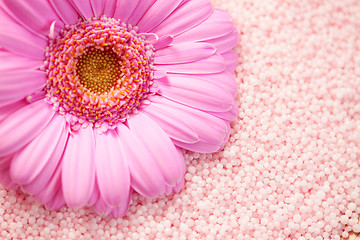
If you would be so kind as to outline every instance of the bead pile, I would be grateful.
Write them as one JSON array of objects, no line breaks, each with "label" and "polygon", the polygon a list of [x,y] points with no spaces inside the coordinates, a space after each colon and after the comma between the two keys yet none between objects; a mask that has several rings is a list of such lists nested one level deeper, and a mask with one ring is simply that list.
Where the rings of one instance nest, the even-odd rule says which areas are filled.
[{"label": "bead pile", "polygon": [[237,99],[239,106],[239,117],[232,125],[231,137],[224,150],[215,154],[204,154],[184,152],[187,163],[186,183],[183,190],[178,194],[151,201],[134,193],[129,211],[123,219],[103,219],[88,209],[72,210],[64,207],[57,211],[49,211],[28,196],[17,191],[8,191],[0,187],[0,238],[5,239],[51,239],[270,239],[316,239],[339,239],[348,237],[350,231],[360,232],[358,220],[360,209],[360,167],[360,54],[360,39],[359,24],[360,2],[352,0],[336,1],[309,1],[213,0],[214,6],[227,10],[234,18],[240,32],[240,40],[236,50],[240,59],[236,71],[236,77],[239,88]]}]

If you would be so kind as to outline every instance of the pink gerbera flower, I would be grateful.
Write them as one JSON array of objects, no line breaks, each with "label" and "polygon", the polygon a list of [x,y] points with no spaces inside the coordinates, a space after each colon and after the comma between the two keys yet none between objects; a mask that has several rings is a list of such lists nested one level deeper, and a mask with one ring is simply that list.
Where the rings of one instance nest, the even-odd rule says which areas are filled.
[{"label": "pink gerbera flower", "polygon": [[132,189],[145,196],[152,198],[179,191],[184,183],[185,164],[180,148],[204,153],[215,152],[222,149],[229,136],[229,121],[236,119],[237,109],[234,99],[236,92],[236,83],[232,75],[236,62],[236,55],[232,49],[237,41],[237,32],[228,14],[220,10],[213,9],[207,0],[0,0],[0,141],[0,177],[3,184],[9,188],[19,187],[53,210],[66,204],[71,207],[92,206],[99,213],[116,217],[124,215],[128,208]]}]

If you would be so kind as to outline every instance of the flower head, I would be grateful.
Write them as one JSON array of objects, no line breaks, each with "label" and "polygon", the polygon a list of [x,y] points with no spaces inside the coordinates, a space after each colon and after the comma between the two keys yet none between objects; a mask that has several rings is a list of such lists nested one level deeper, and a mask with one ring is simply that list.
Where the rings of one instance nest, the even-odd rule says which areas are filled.
[{"label": "flower head", "polygon": [[0,180],[9,188],[20,187],[50,208],[58,208],[66,204],[73,207],[91,205],[99,213],[116,217],[124,215],[128,208],[132,189],[147,197],[157,197],[179,191],[184,183],[185,165],[181,149],[202,152],[213,152],[221,150],[229,136],[229,122],[236,118],[237,108],[234,99],[236,92],[235,80],[231,74],[235,67],[236,56],[232,49],[237,41],[237,32],[229,16],[221,10],[213,10],[208,0],[101,0],[97,1],[63,0],[0,0],[0,7],[0,58],[2,62],[0,69]]}]

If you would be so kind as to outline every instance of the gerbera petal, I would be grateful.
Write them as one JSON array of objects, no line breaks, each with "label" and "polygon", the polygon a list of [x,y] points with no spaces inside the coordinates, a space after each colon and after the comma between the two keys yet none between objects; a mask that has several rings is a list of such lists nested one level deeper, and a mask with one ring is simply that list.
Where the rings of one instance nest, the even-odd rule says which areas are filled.
[{"label": "gerbera petal", "polygon": [[75,23],[78,21],[79,15],[78,13],[71,3],[70,0],[49,0],[50,3],[58,15],[64,23],[70,25]]},{"label": "gerbera petal", "polygon": [[0,108],[0,122],[7,117],[18,110],[19,109],[23,107],[24,107],[29,104],[26,100],[21,100],[5,106],[1,107]]},{"label": "gerbera petal", "polygon": [[8,155],[10,156],[0,157],[0,183],[8,189],[16,189],[18,186],[18,184],[14,183],[11,178],[10,173],[10,168],[12,157],[12,155]]},{"label": "gerbera petal", "polygon": [[186,166],[185,162],[184,155],[181,150],[180,148],[176,147],[177,155],[178,153],[179,158],[183,160],[184,163],[180,165],[181,168],[179,170],[181,176],[182,176],[179,182],[177,182],[177,184],[173,186],[173,190],[176,192],[181,189],[184,183],[184,176],[186,172]]},{"label": "gerbera petal", "polygon": [[175,73],[181,73],[198,74],[217,73],[221,72],[225,70],[226,66],[224,62],[224,58],[221,56],[216,54],[212,56],[211,57],[194,62],[190,63],[174,64],[160,64],[156,65],[156,69],[161,71]]},{"label": "gerbera petal", "polygon": [[[133,12],[132,12],[130,17],[128,18],[127,22],[131,24],[136,25],[143,16],[148,10],[157,0],[139,0],[137,5]],[[118,5],[118,6],[122,4],[119,1]],[[124,1],[128,2],[125,0],[120,0],[120,1]]]},{"label": "gerbera petal", "polygon": [[14,70],[12,71],[6,71],[0,72],[0,86],[1,84],[0,93],[0,107],[13,103],[22,99],[30,95],[35,92],[39,91],[45,86],[46,82],[46,73],[41,71],[35,70],[26,70],[18,71]]},{"label": "gerbera petal", "polygon": [[221,53],[220,54],[228,51],[235,47],[237,42],[238,42],[239,36],[238,31],[235,29],[230,33],[226,35],[219,37],[207,40],[205,41],[215,46],[217,50],[217,53]]},{"label": "gerbera petal", "polygon": [[215,74],[208,74],[200,75],[196,75],[194,76],[199,76],[213,82],[213,83],[218,84],[223,88],[230,92],[234,98],[235,94],[236,96],[237,89],[237,85],[236,80],[233,74],[229,72],[225,71],[224,72]]},{"label": "gerbera petal", "polygon": [[169,16],[156,27],[151,30],[159,36],[170,35],[177,35],[197,25],[209,17],[212,12],[212,8],[211,3],[207,0],[194,0],[192,1],[187,1],[179,7]]},{"label": "gerbera petal", "polygon": [[84,206],[88,201],[93,190],[95,179],[95,163],[94,159],[95,147],[95,142],[93,130],[90,126],[84,129],[80,127],[80,130],[69,137],[62,161],[62,183],[64,195],[67,205],[73,207],[77,207]]},{"label": "gerbera petal", "polygon": [[17,111],[3,120],[0,124],[0,139],[6,139],[6,141],[2,141],[0,148],[0,157],[5,156],[15,152],[23,147],[27,144],[43,130],[47,125],[54,115],[54,111],[52,110],[50,105],[41,100],[21,108]]},{"label": "gerbera petal", "polygon": [[130,205],[131,197],[131,192],[130,190],[128,194],[125,194],[128,196],[126,200],[121,205],[116,207],[112,207],[108,205],[107,204],[101,196],[100,196],[96,202],[93,207],[95,211],[99,214],[103,216],[106,216],[112,218],[118,218],[124,216],[128,210]]},{"label": "gerbera petal", "polygon": [[129,196],[127,200],[123,205],[112,209],[108,216],[111,218],[118,218],[124,216],[128,210],[130,205],[131,197],[130,199],[131,193],[129,193],[128,196]]},{"label": "gerbera petal", "polygon": [[165,191],[165,180],[163,175],[154,159],[142,142],[123,124],[118,124],[117,131],[120,137],[121,145],[124,149],[123,153],[128,161],[130,171],[131,179],[131,185],[134,190],[143,195],[147,197],[157,197],[163,195]]},{"label": "gerbera petal", "polygon": [[[185,177],[181,178],[181,181],[176,184],[176,185],[172,187],[172,191],[173,193],[177,193],[183,188],[185,179],[183,178]],[[182,157],[182,159],[184,155],[182,151],[179,147],[176,147],[178,155]],[[182,175],[183,176],[184,176],[186,172],[186,168],[185,163],[183,166],[182,164],[182,169],[180,170]]]},{"label": "gerbera petal", "polygon": [[224,121],[224,135],[219,140],[217,143],[208,141],[205,139],[196,143],[192,144],[185,143],[174,140],[174,144],[182,148],[192,151],[203,153],[210,153],[217,152],[223,149],[223,148],[229,137],[230,133],[230,125],[228,121]]},{"label": "gerbera petal", "polygon": [[27,184],[35,179],[40,173],[48,163],[51,159],[56,158],[59,160],[61,156],[54,156],[54,153],[63,134],[62,134],[65,124],[65,120],[62,116],[58,116],[53,118],[43,131],[36,137],[26,146],[15,154],[11,166],[11,173],[13,181],[21,185]]},{"label": "gerbera petal", "polygon": [[237,118],[238,114],[238,107],[235,101],[234,101],[232,109],[228,111],[224,112],[208,112],[210,113],[215,116],[216,116],[225,120],[232,121],[233,121]]},{"label": "gerbera petal", "polygon": [[62,21],[58,17],[54,10],[51,6],[48,1],[36,0],[29,1],[17,0],[3,0],[0,2],[0,6],[11,16],[19,23],[23,26],[28,29],[35,34],[47,39],[50,32],[50,27],[52,22],[56,21],[58,27],[56,31],[58,31],[65,26]]},{"label": "gerbera petal", "polygon": [[0,9],[0,22],[1,20],[0,29],[0,46],[5,49],[18,55],[27,57],[31,59],[37,59],[43,61],[45,56],[45,49],[47,45],[47,41],[46,40],[35,35],[27,30],[16,23],[9,17]]},{"label": "gerbera petal", "polygon": [[[114,17],[114,13],[117,7],[117,5],[120,0],[105,0],[104,13],[105,16],[108,17]],[[134,0],[134,2],[137,2],[137,0]],[[124,20],[122,21],[127,21],[125,20]]]},{"label": "gerbera petal", "polygon": [[[166,195],[169,195],[173,193],[178,193],[182,189],[184,185],[185,179],[182,177],[180,181],[174,186],[166,186]],[[185,163],[182,167],[181,171],[183,177],[184,175],[185,175],[186,171]],[[183,159],[183,154],[180,148],[176,147],[178,155],[179,154]]]},{"label": "gerbera petal", "polygon": [[51,202],[54,197],[56,197],[57,193],[58,193],[62,186],[61,179],[62,169],[61,162],[57,167],[49,182],[45,185],[43,189],[33,196],[39,201],[45,203]]},{"label": "gerbera petal", "polygon": [[128,210],[130,206],[131,201],[132,191],[130,190],[128,194],[127,193],[128,197],[125,202],[121,205],[117,207],[113,208],[108,216],[113,218],[117,218],[122,217],[125,215]]},{"label": "gerbera petal", "polygon": [[199,137],[199,141],[195,143],[185,143],[180,141],[174,140],[172,141],[178,146],[192,151],[203,152],[213,152],[218,151],[227,139],[226,138],[229,130],[227,124],[221,119],[208,113],[180,104],[159,96],[149,96],[148,98],[154,105],[155,103],[160,107],[166,109],[169,113],[175,116],[179,116],[184,119],[190,124],[194,131]]},{"label": "gerbera petal", "polygon": [[177,185],[172,188],[172,192],[175,193],[179,193],[180,191],[183,187],[185,182],[184,177]]},{"label": "gerbera petal", "polygon": [[7,51],[1,51],[0,49],[0,58],[1,60],[0,71],[18,70],[31,69],[37,69],[43,65],[43,60],[37,60],[19,56]]},{"label": "gerbera petal", "polygon": [[234,72],[237,64],[237,53],[235,51],[231,50],[227,51],[227,52],[220,54],[224,57],[226,66],[226,71],[232,73]]},{"label": "gerbera petal", "polygon": [[95,17],[98,17],[102,15],[103,13],[106,1],[107,0],[90,0],[90,1]]},{"label": "gerbera petal", "polygon": [[175,147],[168,136],[152,119],[141,113],[140,113],[129,118],[128,122],[130,130],[137,136],[140,141],[142,141],[146,148],[150,152],[151,156],[156,162],[164,177],[167,185],[172,186],[176,185],[181,179],[183,177],[181,169],[185,168],[183,167],[185,161],[182,156],[179,155]]},{"label": "gerbera petal", "polygon": [[[58,137],[57,144],[54,149],[51,156],[44,167],[43,168],[41,172],[39,172],[35,179],[28,183],[29,184],[22,185],[22,189],[32,195],[38,194],[41,190],[42,191],[51,180],[53,176],[55,171],[61,164],[61,160],[67,141],[69,134],[67,130],[63,127],[59,126],[62,130],[61,135],[62,136]],[[54,118],[62,118],[62,116],[59,116],[55,115]]]},{"label": "gerbera petal", "polygon": [[147,32],[154,28],[155,27],[160,23],[176,9],[182,1],[183,0],[157,0],[151,7],[144,15],[138,23],[137,25],[140,31],[143,32]]},{"label": "gerbera petal", "polygon": [[211,16],[200,24],[193,28],[179,35],[174,39],[174,43],[181,42],[185,42],[189,41],[194,42],[199,41],[203,41],[220,37],[228,34],[234,31],[235,28],[232,19],[226,11],[215,9],[214,10]]},{"label": "gerbera petal", "polygon": [[139,0],[118,0],[118,2],[116,6],[116,9],[114,14],[114,18],[119,19],[122,21],[127,21],[128,19],[136,8],[138,6]]},{"label": "gerbera petal", "polygon": [[55,210],[60,208],[66,204],[63,194],[62,188],[60,186],[57,192],[52,198],[52,199],[45,203],[46,208],[51,210]]},{"label": "gerbera petal", "polygon": [[98,185],[96,178],[95,180],[94,187],[91,195],[88,201],[89,202],[86,204],[91,206],[95,204],[98,199],[100,195],[100,193]]},{"label": "gerbera petal", "polygon": [[192,75],[172,74],[168,74],[167,76],[161,79],[156,80],[156,82],[159,86],[159,94],[166,97],[178,102],[182,103],[188,106],[196,108],[207,111],[220,112],[224,112],[229,110],[232,108],[233,100],[232,96],[227,90],[212,82],[207,79],[197,76]]},{"label": "gerbera petal", "polygon": [[95,203],[94,202],[93,208],[97,214],[98,214],[105,217],[105,216],[109,215],[111,211],[114,208],[109,207],[102,198],[101,196],[101,194]]},{"label": "gerbera petal", "polygon": [[13,158],[13,154],[11,154],[9,155],[0,157],[0,169],[6,169],[10,167],[12,158]]},{"label": "gerbera petal", "polygon": [[188,149],[186,150],[202,153],[212,153],[220,151],[222,149],[222,145],[214,144],[208,143],[210,142],[203,141],[192,144],[189,144],[181,142],[175,140],[173,141],[175,145],[184,149]]},{"label": "gerbera petal", "polygon": [[75,8],[76,8],[80,15],[85,19],[91,18],[94,17],[94,13],[91,6],[90,1],[91,0],[70,0]]},{"label": "gerbera petal", "polygon": [[168,112],[166,108],[162,105],[158,106],[155,102],[155,104],[151,104],[145,108],[141,110],[143,112],[151,118],[168,134],[170,138],[183,142],[190,143],[194,143],[200,140],[197,135],[192,128],[187,122],[187,121],[180,116],[175,116]]},{"label": "gerbera petal", "polygon": [[184,43],[180,44],[175,44],[167,47],[160,50],[156,51],[154,61],[155,64],[172,64],[187,63],[201,60],[207,58],[211,56],[216,52],[216,48],[212,45],[207,43]]},{"label": "gerbera petal", "polygon": [[19,186],[19,185],[12,182],[11,177],[9,173],[9,169],[0,170],[0,182],[6,189],[13,190],[17,189]]},{"label": "gerbera petal", "polygon": [[172,42],[174,38],[173,36],[169,35],[165,36],[163,36],[159,38],[157,42],[153,45],[156,51],[166,47],[170,45]]},{"label": "gerbera petal", "polygon": [[105,133],[96,135],[95,163],[96,169],[96,175],[97,181],[101,195],[107,205],[114,207],[125,203],[128,198],[128,196],[130,189],[130,176],[127,161],[127,159],[123,158],[122,148],[120,147],[120,143],[118,134],[114,130],[110,130]]}]

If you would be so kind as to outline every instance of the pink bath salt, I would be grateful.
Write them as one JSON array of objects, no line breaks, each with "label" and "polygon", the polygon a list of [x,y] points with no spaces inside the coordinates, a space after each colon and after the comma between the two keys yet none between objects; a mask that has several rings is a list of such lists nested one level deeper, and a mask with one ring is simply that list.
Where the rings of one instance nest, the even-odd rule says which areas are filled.
[{"label": "pink bath salt", "polygon": [[[221,152],[213,154],[205,154],[183,151],[187,169],[184,186],[180,194],[173,194],[157,199],[148,199],[136,193],[132,195],[130,209],[124,217],[113,220],[99,216],[90,208],[72,209],[64,207],[56,211],[48,210],[26,194],[0,187],[0,239],[62,239],[264,239],[338,239],[349,237],[353,232],[360,232],[358,221],[360,204],[359,198],[360,114],[360,34],[358,29],[360,2],[351,0],[335,1],[318,1],[312,0],[298,1],[284,0],[264,1],[242,0],[212,0],[213,6],[227,11],[233,18],[239,33],[239,39],[236,48],[237,58],[235,75],[238,92],[235,99],[240,108],[236,120],[231,124],[229,141]],[[214,23],[202,32],[205,39],[207,30],[221,34],[223,25]],[[225,38],[216,39],[219,50],[224,49],[232,40]],[[91,8],[78,10],[89,12],[99,8],[97,4]],[[122,14],[135,5],[117,10]],[[178,1],[184,5],[188,2],[201,0]],[[190,17],[190,8],[189,15],[180,15],[182,19]],[[117,1],[123,4],[134,1]],[[170,21],[176,28],[176,21]],[[58,5],[62,10],[66,5]]]}]

